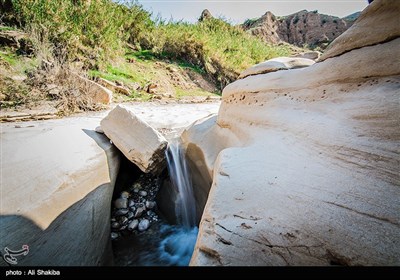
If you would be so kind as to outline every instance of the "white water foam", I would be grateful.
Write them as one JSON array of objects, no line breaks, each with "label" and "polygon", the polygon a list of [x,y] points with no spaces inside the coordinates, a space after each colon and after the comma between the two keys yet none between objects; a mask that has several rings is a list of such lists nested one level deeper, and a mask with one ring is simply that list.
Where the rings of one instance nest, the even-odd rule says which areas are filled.
[{"label": "white water foam", "polygon": [[172,184],[178,192],[179,198],[175,206],[176,210],[176,214],[178,219],[179,224],[189,228],[190,227],[194,227],[196,224],[196,208],[195,201],[191,179],[188,169],[186,161],[184,152],[180,144],[176,142],[171,142],[168,146],[166,153],[168,168]]}]

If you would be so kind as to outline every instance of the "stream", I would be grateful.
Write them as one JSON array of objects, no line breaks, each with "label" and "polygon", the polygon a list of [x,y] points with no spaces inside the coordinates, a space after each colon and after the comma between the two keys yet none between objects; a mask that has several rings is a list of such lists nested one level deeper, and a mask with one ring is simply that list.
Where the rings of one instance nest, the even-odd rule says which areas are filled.
[{"label": "stream", "polygon": [[[137,221],[150,220],[151,226],[145,231],[133,229],[131,234],[125,230],[120,233],[116,231],[113,233],[118,234],[118,238],[113,241],[114,259],[115,264],[119,266],[184,266],[188,265],[196,242],[198,232],[198,228],[196,224],[196,204],[193,192],[192,184],[190,175],[186,161],[184,152],[180,144],[176,139],[170,142],[166,151],[166,155],[168,170],[168,178],[146,178],[148,175],[141,175],[138,180],[133,183],[135,187],[128,190],[132,193],[139,193],[143,192],[134,188],[140,188],[138,181],[140,180],[149,194],[150,198],[147,200],[135,194],[132,194],[133,199],[132,205],[141,205],[154,199],[150,196],[157,192],[159,188],[172,188],[167,191],[164,190],[163,194],[170,196],[168,203],[173,203],[174,207],[173,212],[175,216],[170,223],[159,208],[154,211],[150,210],[143,214]],[[160,184],[160,180],[169,180],[170,184]],[[120,221],[115,213],[114,223]],[[152,216],[148,213],[157,213],[157,216]],[[126,194],[126,190],[121,192]]]}]

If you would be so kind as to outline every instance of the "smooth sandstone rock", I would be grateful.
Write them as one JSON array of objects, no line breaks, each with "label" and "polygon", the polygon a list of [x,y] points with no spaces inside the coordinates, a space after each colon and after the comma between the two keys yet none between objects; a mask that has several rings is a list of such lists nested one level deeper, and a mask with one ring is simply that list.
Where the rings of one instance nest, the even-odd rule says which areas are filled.
[{"label": "smooth sandstone rock", "polygon": [[385,42],[353,50],[306,68],[251,76],[228,85],[223,92],[223,100],[216,122],[199,121],[182,136],[186,146],[196,146],[196,154],[187,151],[188,158],[212,175],[212,184],[199,228],[199,234],[190,265],[400,265],[399,227],[400,223],[400,178],[399,167],[400,113],[398,101],[400,89],[399,48],[400,38]]},{"label": "smooth sandstone rock", "polygon": [[255,75],[273,72],[280,70],[284,70],[300,68],[307,67],[312,65],[316,62],[314,60],[306,58],[294,57],[277,57],[279,58],[274,58],[261,63],[255,65],[247,69],[240,74],[239,79],[241,79],[251,75]]},{"label": "smooth sandstone rock", "polygon": [[[0,245],[1,251],[6,247],[12,250],[19,250],[23,244],[29,245],[29,253],[25,256],[17,256],[18,265],[40,266],[97,265],[105,264],[111,255],[110,232],[110,213],[111,199],[119,165],[119,151],[111,145],[106,137],[92,130],[100,121],[95,119],[68,118],[67,119],[35,122],[35,127],[23,127],[16,130],[12,124],[0,124],[2,133],[0,135],[1,147],[1,170]],[[0,265],[7,265],[1,258]]]},{"label": "smooth sandstone rock", "polygon": [[167,146],[167,141],[163,136],[132,112],[121,105],[117,105],[101,122],[101,126],[107,136],[128,159],[139,167],[144,173],[159,173],[166,167],[165,156],[165,150]]},{"label": "smooth sandstone rock", "polygon": [[[201,217],[204,207],[205,206],[212,181],[213,175],[213,167],[217,156],[220,151],[228,147],[241,145],[240,141],[230,129],[221,127],[216,124],[217,116],[213,114],[193,123],[193,124],[183,131],[181,138],[183,144],[186,152],[186,157],[188,161],[188,165],[192,179],[194,194],[196,201],[196,208],[197,217]],[[174,195],[169,196],[174,197]]]},{"label": "smooth sandstone rock", "polygon": [[294,57],[310,59],[316,61],[321,57],[322,53],[318,51],[307,51],[309,52],[305,52],[295,55],[294,56]]},{"label": "smooth sandstone rock", "polygon": [[365,9],[355,23],[344,33],[340,36],[329,46],[320,59],[322,61],[332,57],[337,56],[351,50],[388,41],[400,37],[399,19],[400,9],[400,1],[388,1],[384,0],[382,1],[375,1],[365,8]]}]

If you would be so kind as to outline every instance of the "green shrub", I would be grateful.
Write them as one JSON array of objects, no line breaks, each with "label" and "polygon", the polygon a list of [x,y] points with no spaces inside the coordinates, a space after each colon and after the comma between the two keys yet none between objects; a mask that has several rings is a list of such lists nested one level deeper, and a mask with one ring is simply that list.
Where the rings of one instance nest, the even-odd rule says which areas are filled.
[{"label": "green shrub", "polygon": [[273,57],[282,56],[289,54],[289,49],[283,46],[277,46],[267,45],[258,38],[252,36],[244,31],[239,27],[233,26],[223,20],[213,18],[195,24],[191,24],[182,22],[168,22],[170,23],[159,22],[148,34],[143,45],[152,49],[152,51],[160,56],[187,61],[189,63],[202,69],[217,81],[222,89],[228,83],[236,79],[239,73],[250,66]]},{"label": "green shrub", "polygon": [[69,60],[93,60],[97,62],[111,59],[124,54],[124,42],[128,41],[135,42],[135,36],[139,36],[149,22],[151,22],[149,13],[145,11],[133,1],[128,1],[123,5],[115,3],[109,0],[93,0],[89,1],[81,0],[14,0],[13,2],[15,11],[22,26],[29,30],[33,28],[40,34],[45,34],[56,47],[61,46],[67,50]]},{"label": "green shrub", "polygon": [[240,72],[250,66],[273,57],[286,55],[290,52],[287,47],[267,45],[259,39],[250,35],[237,26],[233,26],[222,19],[211,18],[194,24],[182,22],[167,22],[160,20],[152,21],[150,13],[146,11],[135,1],[87,0],[12,0],[14,17],[19,21],[20,25],[32,35],[37,54],[44,59],[51,58],[60,62],[75,62],[83,68],[103,72],[108,71],[107,67],[114,60],[125,55],[128,46],[149,59],[153,57],[171,59],[191,65],[202,73],[206,73],[219,84],[221,89],[228,83],[236,79]]}]

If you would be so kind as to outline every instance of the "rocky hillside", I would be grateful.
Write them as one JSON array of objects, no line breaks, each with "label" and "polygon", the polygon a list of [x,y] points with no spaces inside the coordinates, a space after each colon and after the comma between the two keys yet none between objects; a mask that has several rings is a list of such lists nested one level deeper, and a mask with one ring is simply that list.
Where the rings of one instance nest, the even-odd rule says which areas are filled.
[{"label": "rocky hillside", "polygon": [[312,48],[319,47],[324,48],[331,42],[349,28],[357,18],[359,14],[355,13],[345,18],[340,18],[333,16],[318,13],[317,11],[311,11],[303,10],[296,13],[282,17],[277,17],[269,11],[267,12],[260,18],[247,21],[241,26],[250,33],[260,38],[266,42],[275,44],[283,41],[298,46],[306,46]]},{"label": "rocky hillside", "polygon": [[192,178],[199,174],[210,183],[202,192],[209,192],[199,229],[199,235],[190,265],[400,265],[400,210],[399,201],[400,163],[399,144],[400,112],[399,108],[400,72],[398,62],[400,58],[400,31],[398,27],[399,1],[375,0],[364,10],[355,24],[330,45],[318,62],[308,67],[266,73],[258,68],[248,71],[251,75],[230,84],[223,91],[222,102],[218,115],[197,121],[182,135],[193,170],[197,170]]}]

